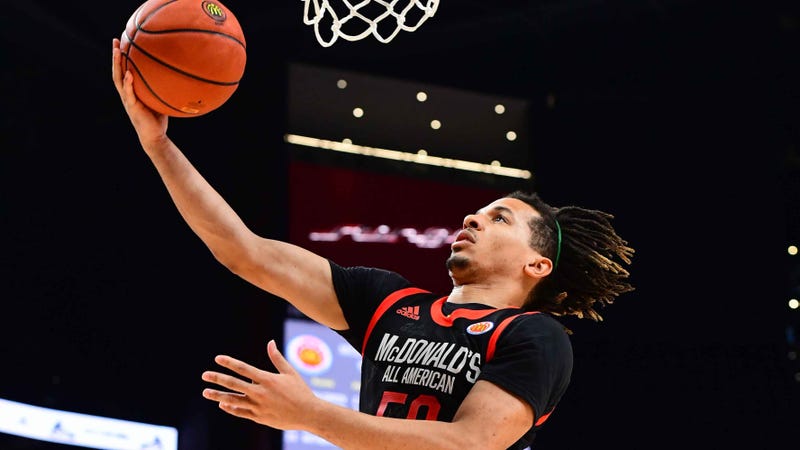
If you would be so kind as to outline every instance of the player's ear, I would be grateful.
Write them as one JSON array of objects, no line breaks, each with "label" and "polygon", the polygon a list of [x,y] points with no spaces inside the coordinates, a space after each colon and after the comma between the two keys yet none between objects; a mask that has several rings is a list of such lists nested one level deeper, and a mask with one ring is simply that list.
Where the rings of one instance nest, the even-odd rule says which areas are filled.
[{"label": "player's ear", "polygon": [[525,266],[524,271],[529,277],[540,279],[545,277],[552,273],[553,268],[553,264],[552,260],[543,256],[539,256],[532,260]]}]

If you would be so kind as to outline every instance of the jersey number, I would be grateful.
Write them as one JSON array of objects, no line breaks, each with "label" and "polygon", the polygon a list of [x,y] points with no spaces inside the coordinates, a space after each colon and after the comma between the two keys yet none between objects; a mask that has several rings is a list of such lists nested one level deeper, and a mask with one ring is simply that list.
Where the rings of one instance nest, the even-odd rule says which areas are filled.
[{"label": "jersey number", "polygon": [[[440,404],[435,396],[422,394],[410,401],[407,419],[418,419],[418,415],[420,408],[424,407],[428,410],[424,420],[437,420],[440,409]],[[383,416],[389,403],[395,403],[405,405],[407,402],[408,394],[390,391],[384,391],[381,401],[376,414],[378,416]]]}]

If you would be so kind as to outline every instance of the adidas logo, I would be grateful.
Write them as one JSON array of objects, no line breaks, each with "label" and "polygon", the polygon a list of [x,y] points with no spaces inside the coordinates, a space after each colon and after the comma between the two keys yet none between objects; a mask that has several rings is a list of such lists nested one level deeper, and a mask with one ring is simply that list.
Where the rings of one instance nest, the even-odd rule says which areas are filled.
[{"label": "adidas logo", "polygon": [[397,309],[396,312],[401,315],[415,320],[419,320],[420,316],[419,315],[419,306],[408,306]]}]

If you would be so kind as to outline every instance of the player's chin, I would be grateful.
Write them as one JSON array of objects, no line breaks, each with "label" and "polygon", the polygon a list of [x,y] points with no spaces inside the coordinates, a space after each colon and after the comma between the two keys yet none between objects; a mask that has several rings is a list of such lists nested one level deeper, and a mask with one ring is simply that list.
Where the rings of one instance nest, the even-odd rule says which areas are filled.
[{"label": "player's chin", "polygon": [[456,254],[455,249],[451,254],[446,261],[446,265],[449,271],[453,272],[452,271],[465,268],[469,265],[469,259],[462,255]]}]

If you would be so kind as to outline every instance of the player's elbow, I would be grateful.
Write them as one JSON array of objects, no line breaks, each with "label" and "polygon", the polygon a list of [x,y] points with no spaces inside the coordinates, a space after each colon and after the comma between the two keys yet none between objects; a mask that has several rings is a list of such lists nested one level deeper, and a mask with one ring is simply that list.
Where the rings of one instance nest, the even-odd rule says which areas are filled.
[{"label": "player's elbow", "polygon": [[236,275],[243,276],[253,271],[253,267],[255,264],[255,258],[252,253],[252,246],[241,240],[227,240],[218,243],[217,245],[208,245],[209,249],[216,260],[230,271]]},{"label": "player's elbow", "polygon": [[522,436],[514,437],[512,432],[502,427],[491,426],[491,424],[479,425],[455,422],[451,432],[440,444],[436,449],[449,450],[462,450],[473,447],[485,450],[506,450]]},{"label": "player's elbow", "polygon": [[251,257],[249,257],[245,251],[216,251],[212,250],[212,254],[217,261],[231,272],[236,275],[243,278],[248,279],[254,270],[254,264]]},{"label": "player's elbow", "polygon": [[442,446],[437,447],[438,449],[455,450],[462,450],[473,447],[485,450],[505,450],[513,443],[507,443],[499,436],[492,436],[491,433],[461,433],[442,443]]}]

